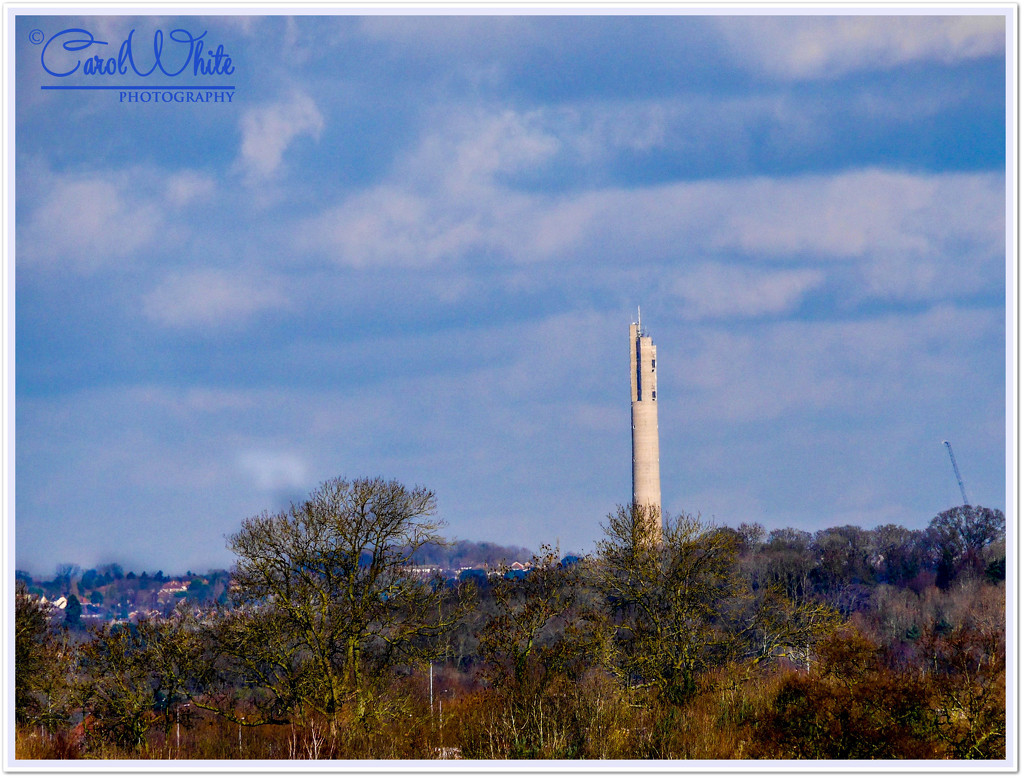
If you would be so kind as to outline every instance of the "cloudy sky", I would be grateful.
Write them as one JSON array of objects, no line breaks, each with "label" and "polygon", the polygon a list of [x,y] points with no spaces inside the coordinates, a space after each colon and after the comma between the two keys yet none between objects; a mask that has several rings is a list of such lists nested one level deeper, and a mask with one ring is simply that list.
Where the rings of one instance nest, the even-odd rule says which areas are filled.
[{"label": "cloudy sky", "polygon": [[[248,515],[282,508],[331,476],[379,475],[433,488],[450,537],[590,551],[606,514],[631,498],[628,328],[638,308],[658,347],[662,488],[666,512],[687,511],[722,524],[815,529],[844,524],[922,526],[961,498],[942,440],[952,441],[971,502],[1006,509],[1006,30],[1003,16],[649,16],[383,17],[18,17],[16,25],[16,565],[44,575],[62,561],[170,572],[230,565],[224,539]],[[154,33],[185,28],[231,56],[232,75],[144,79],[76,74],[57,80],[41,69],[41,41],[68,27],[86,29],[114,55],[131,30],[138,59],[152,61]],[[122,103],[116,90],[46,90],[51,84],[179,84],[234,85],[231,104]]]}]

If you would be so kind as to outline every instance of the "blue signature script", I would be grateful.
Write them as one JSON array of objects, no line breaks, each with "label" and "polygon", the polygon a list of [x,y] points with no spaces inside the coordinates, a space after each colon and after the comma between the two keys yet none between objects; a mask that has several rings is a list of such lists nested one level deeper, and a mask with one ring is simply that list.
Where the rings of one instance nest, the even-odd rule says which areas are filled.
[{"label": "blue signature script", "polygon": [[[93,54],[83,60],[81,53],[95,46],[109,46],[109,42],[97,40],[90,31],[79,28],[70,28],[52,35],[46,42],[40,55],[43,69],[52,76],[67,77],[81,69],[84,75],[104,75],[127,74],[129,69],[139,76],[146,77],[158,71],[167,76],[178,76],[191,66],[191,75],[229,75],[236,72],[230,56],[225,51],[222,43],[215,49],[206,47],[203,39],[207,32],[197,35],[182,29],[173,30],[165,37],[162,30],[156,30],[153,37],[153,63],[147,70],[137,64],[133,29],[121,44],[116,57],[109,57]],[[149,56],[142,58],[145,65],[149,65]]]}]

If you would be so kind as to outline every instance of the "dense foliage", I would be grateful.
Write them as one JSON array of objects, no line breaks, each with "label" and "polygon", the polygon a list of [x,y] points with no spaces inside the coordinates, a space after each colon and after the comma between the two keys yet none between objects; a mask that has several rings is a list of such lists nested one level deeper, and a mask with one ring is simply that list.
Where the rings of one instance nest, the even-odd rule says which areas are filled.
[{"label": "dense foliage", "polygon": [[[686,514],[665,519],[662,537],[652,537],[646,510],[626,505],[609,514],[595,555],[577,560],[549,547],[520,564],[443,574],[424,560],[446,558],[431,492],[377,479],[335,479],[286,512],[250,517],[228,541],[238,560],[232,572],[172,579],[62,566],[54,580],[40,584],[20,574],[15,604],[17,757],[21,758],[399,758],[1002,759],[1005,755],[1005,520],[1001,512],[965,505],[937,515],[927,529],[838,527],[819,531],[712,526]],[[128,592],[150,592],[156,608],[90,621],[89,607],[111,599],[128,609]],[[46,589],[63,597],[63,609],[41,599]]]}]

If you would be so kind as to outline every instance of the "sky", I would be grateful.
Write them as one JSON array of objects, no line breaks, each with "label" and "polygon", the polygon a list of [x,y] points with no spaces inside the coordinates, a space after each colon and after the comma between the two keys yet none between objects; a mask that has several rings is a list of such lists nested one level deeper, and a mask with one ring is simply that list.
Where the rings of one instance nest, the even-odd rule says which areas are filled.
[{"label": "sky", "polygon": [[[231,566],[225,540],[247,516],[284,509],[330,477],[380,476],[433,489],[447,537],[589,553],[609,512],[631,499],[628,331],[638,309],[658,349],[661,478],[664,510],[723,524],[816,530],[839,525],[925,527],[937,513],[962,502],[943,440],[951,441],[971,503],[1007,509],[1006,18],[995,16],[463,15],[96,17],[18,16],[15,26],[15,565],[43,576],[62,563],[175,573]],[[147,77],[63,72],[97,52],[112,58],[133,29],[132,52],[141,67],[152,64],[158,33],[170,64],[185,55],[170,31],[185,30],[230,57],[232,72]],[[125,102],[117,89],[42,89],[54,85],[234,86],[230,102]],[[76,27],[107,46],[68,52],[50,37]]]}]

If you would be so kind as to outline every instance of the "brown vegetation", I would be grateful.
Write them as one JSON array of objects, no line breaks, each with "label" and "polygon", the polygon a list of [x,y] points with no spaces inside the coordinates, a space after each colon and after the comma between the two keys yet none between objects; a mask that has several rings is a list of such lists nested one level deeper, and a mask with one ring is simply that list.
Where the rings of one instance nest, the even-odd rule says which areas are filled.
[{"label": "brown vegetation", "polygon": [[668,519],[661,543],[636,542],[643,512],[624,507],[609,516],[605,539],[592,559],[560,561],[557,552],[544,548],[528,569],[471,583],[424,581],[405,574],[416,546],[438,540],[431,493],[377,480],[331,481],[286,514],[250,518],[230,541],[239,557],[233,603],[199,612],[180,606],[171,616],[98,626],[87,635],[50,623],[40,602],[20,586],[16,604],[16,758],[25,759],[1002,759],[1005,755],[1005,608],[1000,513],[982,510],[940,514],[926,533],[888,526],[870,532],[847,526],[809,533],[711,527],[688,515]]}]

